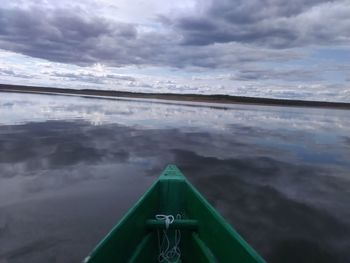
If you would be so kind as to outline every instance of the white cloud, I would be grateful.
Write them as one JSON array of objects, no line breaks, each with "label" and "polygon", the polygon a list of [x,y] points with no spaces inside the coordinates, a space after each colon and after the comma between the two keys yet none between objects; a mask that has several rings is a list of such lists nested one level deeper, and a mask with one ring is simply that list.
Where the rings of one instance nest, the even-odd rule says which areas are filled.
[{"label": "white cloud", "polygon": [[291,1],[275,0],[264,3],[255,0],[219,1],[202,0],[166,1],[88,0],[84,1],[16,0],[3,2],[0,9],[0,68],[2,82],[19,84],[77,88],[113,89],[133,91],[223,94],[265,97],[350,101],[348,76],[350,72],[350,62],[343,58],[350,52],[350,1],[299,0]]}]

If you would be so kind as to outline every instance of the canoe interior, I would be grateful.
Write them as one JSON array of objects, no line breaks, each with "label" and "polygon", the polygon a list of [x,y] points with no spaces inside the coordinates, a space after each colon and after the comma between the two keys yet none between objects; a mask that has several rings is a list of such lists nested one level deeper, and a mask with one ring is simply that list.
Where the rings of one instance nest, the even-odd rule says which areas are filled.
[{"label": "canoe interior", "polygon": [[[97,246],[85,261],[90,263],[113,262],[158,262],[158,243],[157,228],[162,227],[163,224],[154,220],[157,214],[175,215],[180,214],[182,219],[170,226],[181,231],[181,239],[180,243],[181,259],[177,262],[240,262],[244,263],[265,262],[216,211],[187,180],[175,165],[169,165],[153,185],[124,217]],[[169,228],[169,236],[172,243],[174,237],[173,230]]]}]

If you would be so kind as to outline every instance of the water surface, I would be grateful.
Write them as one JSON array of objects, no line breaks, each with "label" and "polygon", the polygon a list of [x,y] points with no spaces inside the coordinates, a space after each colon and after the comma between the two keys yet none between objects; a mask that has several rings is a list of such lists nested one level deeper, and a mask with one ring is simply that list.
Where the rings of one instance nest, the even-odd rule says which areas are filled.
[{"label": "water surface", "polygon": [[176,163],[188,178],[253,247],[270,262],[348,262],[350,253],[350,112],[341,110],[233,105],[212,106],[206,105],[182,105],[142,101],[112,100],[58,96],[0,93],[0,262],[80,262],[106,233],[148,188],[168,163]]}]

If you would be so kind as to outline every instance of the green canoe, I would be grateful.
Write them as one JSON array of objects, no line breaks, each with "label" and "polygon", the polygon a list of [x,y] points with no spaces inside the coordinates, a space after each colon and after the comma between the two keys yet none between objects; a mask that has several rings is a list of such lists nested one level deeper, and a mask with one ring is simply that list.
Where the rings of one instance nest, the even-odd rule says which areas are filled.
[{"label": "green canoe", "polygon": [[233,262],[246,263],[265,262],[218,213],[188,181],[175,165],[169,165],[160,177],[143,196],[129,211],[124,217],[96,247],[84,262],[88,263],[131,262],[176,262],[180,263],[189,262]]}]

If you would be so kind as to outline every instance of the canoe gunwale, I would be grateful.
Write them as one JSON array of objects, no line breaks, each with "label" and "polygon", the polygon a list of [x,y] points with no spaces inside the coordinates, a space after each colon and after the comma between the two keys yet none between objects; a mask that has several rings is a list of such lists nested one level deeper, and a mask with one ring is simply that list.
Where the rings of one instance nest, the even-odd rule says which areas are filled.
[{"label": "canoe gunwale", "polygon": [[[91,263],[101,263],[111,262],[113,256],[113,262],[144,262],[145,254],[152,258],[146,262],[157,261],[157,255],[151,255],[150,250],[158,251],[156,238],[158,230],[165,229],[165,222],[154,219],[157,214],[173,215],[175,218],[177,214],[182,215],[181,219],[177,219],[169,226],[169,230],[180,229],[185,239],[181,244],[184,257],[184,262],[219,262],[228,263],[233,261],[249,263],[265,263],[264,259],[244,240],[232,226],[227,223],[224,219],[186,178],[175,165],[168,165],[159,178],[102,240],[94,249],[86,262]],[[115,245],[115,250],[110,246],[113,242],[120,245]],[[107,252],[112,256],[102,255]],[[125,253],[121,258],[119,253]],[[124,238],[124,242],[118,240]]]}]

